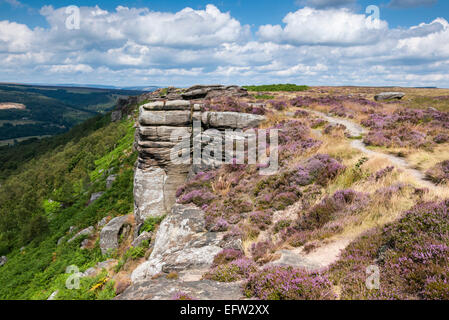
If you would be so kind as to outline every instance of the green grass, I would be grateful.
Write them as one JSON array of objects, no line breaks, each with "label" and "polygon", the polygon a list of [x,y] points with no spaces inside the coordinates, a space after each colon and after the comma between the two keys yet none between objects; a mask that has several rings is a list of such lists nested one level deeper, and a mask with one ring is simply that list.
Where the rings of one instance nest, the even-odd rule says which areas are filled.
[{"label": "green grass", "polygon": [[[65,271],[68,266],[75,265],[82,272],[109,258],[102,255],[98,239],[93,249],[83,250],[79,248],[84,236],[70,243],[65,242],[78,231],[89,226],[93,226],[105,216],[116,216],[128,214],[133,211],[133,167],[137,157],[136,153],[132,152],[133,134],[133,120],[124,120],[118,123],[110,123],[92,131],[86,130],[86,136],[68,142],[23,165],[20,172],[11,175],[4,182],[5,188],[0,189],[0,255],[8,256],[8,262],[0,269],[0,299],[47,299],[53,291],[60,290],[56,299],[112,299],[115,294],[113,283],[102,274],[94,278],[82,278],[80,284],[80,290],[67,290],[65,283],[69,276]],[[118,175],[112,189],[105,189],[107,174],[98,174],[101,169]],[[105,191],[102,197],[90,205],[86,206],[91,194],[99,191]],[[128,254],[133,258],[142,255],[142,249],[136,249]],[[34,236],[29,240],[21,235],[25,232]],[[76,231],[68,233],[70,226],[76,226]],[[61,244],[56,245],[61,236],[65,239]],[[96,123],[91,120],[90,125],[96,127]],[[96,119],[101,123],[104,119]],[[24,245],[24,250],[18,249]]]},{"label": "green grass", "polygon": [[146,220],[140,230],[140,233],[147,232],[152,232],[154,231],[156,226],[158,225],[164,220],[165,216],[161,217],[159,217],[155,218],[151,217]]},{"label": "green grass", "polygon": [[253,95],[253,97],[259,100],[270,100],[275,98],[275,96],[271,95],[264,94],[262,95]]},{"label": "green grass", "polygon": [[271,85],[259,85],[245,86],[243,87],[249,91],[258,92],[294,92],[305,91],[309,89],[309,87],[304,85],[288,84],[273,84]]}]

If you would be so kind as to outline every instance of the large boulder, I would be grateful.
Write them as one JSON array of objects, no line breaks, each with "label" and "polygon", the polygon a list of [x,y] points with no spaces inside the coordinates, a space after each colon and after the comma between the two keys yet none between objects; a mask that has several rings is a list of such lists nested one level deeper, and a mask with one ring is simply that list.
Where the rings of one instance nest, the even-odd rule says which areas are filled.
[{"label": "large boulder", "polygon": [[100,234],[100,248],[103,254],[110,252],[118,248],[119,244],[119,236],[125,224],[130,225],[130,221],[131,215],[116,217],[103,227]]},{"label": "large boulder", "polygon": [[7,260],[8,260],[6,256],[1,256],[0,259],[0,266],[2,266],[6,264]]},{"label": "large boulder", "polygon": [[202,123],[208,127],[219,128],[226,128],[237,129],[252,128],[256,127],[262,122],[266,120],[265,116],[244,113],[232,112],[203,112],[202,115]]},{"label": "large boulder", "polygon": [[142,95],[138,98],[138,104],[146,100],[154,100],[158,101],[171,100],[189,100],[208,99],[220,97],[244,97],[249,96],[247,90],[241,87],[233,85],[229,86],[221,85],[196,85],[186,89],[182,89],[171,87],[160,89],[153,92]]},{"label": "large boulder", "polygon": [[141,246],[144,241],[151,241],[151,240],[153,236],[153,232],[149,232],[145,231],[146,232],[143,232],[133,241],[131,245],[134,247],[138,247]]},{"label": "large boulder", "polygon": [[89,199],[88,205],[89,205],[100,198],[104,193],[105,192],[96,192],[98,193],[93,193],[91,196],[90,201]]},{"label": "large boulder", "polygon": [[376,101],[395,100],[401,100],[405,95],[405,93],[401,92],[384,92],[375,96],[374,98]]},{"label": "large boulder", "polygon": [[211,85],[197,85],[189,88],[182,94],[182,98],[187,100],[200,99],[208,99],[220,97],[245,97],[249,95],[246,89],[236,86]]},{"label": "large boulder", "polygon": [[206,230],[204,212],[195,206],[175,205],[170,213],[160,226],[156,236],[153,250],[147,262],[140,265],[133,273],[131,277],[133,282],[144,281],[159,273],[163,272],[168,273],[173,271],[177,272],[188,269],[207,269],[211,266],[214,256],[222,250],[219,245],[223,237],[223,233],[214,233]]}]

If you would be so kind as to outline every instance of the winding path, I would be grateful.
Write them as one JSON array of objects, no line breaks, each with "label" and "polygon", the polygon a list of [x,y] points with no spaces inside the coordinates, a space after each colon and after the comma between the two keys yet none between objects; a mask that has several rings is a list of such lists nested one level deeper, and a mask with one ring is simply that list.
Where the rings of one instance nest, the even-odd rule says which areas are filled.
[{"label": "winding path", "polygon": [[[379,156],[387,159],[399,168],[407,172],[413,176],[421,186],[431,189],[439,189],[440,187],[427,180],[424,173],[416,169],[412,168],[408,162],[405,159],[395,156],[381,152],[372,150],[368,148],[362,140],[358,139],[354,139],[351,143],[352,147],[370,156]],[[351,137],[356,138],[361,137],[369,131],[353,121],[346,119],[335,117],[330,116],[322,112],[309,109],[305,109],[299,108],[305,111],[310,112],[323,118],[330,123],[335,124],[340,124],[345,126],[347,130]]]},{"label": "winding path", "polygon": [[[299,248],[292,250],[282,250],[277,252],[281,255],[279,260],[269,263],[275,265],[283,265],[304,268],[310,271],[317,271],[324,270],[338,260],[340,253],[352,242],[353,238],[341,238],[324,245],[308,253],[304,252],[304,248]],[[377,151],[371,150],[359,139],[355,139],[351,141],[351,146],[369,156],[379,156],[387,159],[397,167],[411,174],[421,186],[434,190],[437,190],[442,188],[427,180],[424,173],[411,167],[405,159]],[[369,131],[353,121],[346,119],[330,116],[322,112],[309,109],[299,108],[305,111],[310,112],[324,119],[330,123],[344,125],[347,129],[347,131],[352,138],[359,138]]]}]

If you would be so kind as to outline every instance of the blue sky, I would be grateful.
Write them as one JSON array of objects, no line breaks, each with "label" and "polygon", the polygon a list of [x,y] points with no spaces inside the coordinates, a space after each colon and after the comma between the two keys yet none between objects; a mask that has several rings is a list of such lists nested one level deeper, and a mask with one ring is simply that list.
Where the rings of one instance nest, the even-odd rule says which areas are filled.
[{"label": "blue sky", "polygon": [[[388,85],[449,87],[449,1],[435,0],[388,0],[380,1],[348,0],[321,0],[253,1],[247,0],[195,1],[167,0],[105,1],[96,0],[74,1],[44,1],[0,0],[0,82],[106,84],[123,86],[144,85],[177,85],[184,86],[197,83],[235,83],[242,84],[276,82],[291,82],[315,85]],[[80,7],[80,29],[67,30],[66,23],[68,15],[64,9],[72,4]],[[376,5],[380,11],[380,22],[374,26],[367,24],[366,7]]]}]

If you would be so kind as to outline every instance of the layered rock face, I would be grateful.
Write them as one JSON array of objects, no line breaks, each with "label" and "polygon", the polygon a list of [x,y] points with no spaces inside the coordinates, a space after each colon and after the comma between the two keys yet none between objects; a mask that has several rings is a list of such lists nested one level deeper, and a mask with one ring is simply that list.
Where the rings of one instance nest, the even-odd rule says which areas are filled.
[{"label": "layered rock face", "polygon": [[[138,224],[150,217],[159,217],[168,214],[176,199],[176,191],[186,180],[189,173],[218,166],[209,159],[194,164],[192,157],[195,148],[199,148],[198,153],[202,154],[206,148],[213,149],[213,141],[225,142],[224,135],[226,130],[257,127],[265,118],[264,116],[233,112],[201,112],[202,105],[193,101],[183,100],[173,100],[171,101],[154,101],[140,107],[139,125],[136,135],[136,147],[139,154],[134,183],[135,215]],[[226,156],[222,155],[214,157],[219,165],[225,160]],[[180,161],[180,155],[186,156],[187,161]],[[216,136],[220,136],[220,140],[215,140]],[[207,92],[217,92],[212,90]],[[203,88],[198,90],[207,90]]]},{"label": "layered rock face", "polygon": [[[225,248],[242,249],[242,242],[238,239],[224,239],[224,233],[207,231],[205,224],[205,213],[200,208],[176,204],[176,190],[187,181],[188,175],[219,166],[233,157],[224,151],[230,135],[233,141],[246,138],[246,133],[239,129],[254,128],[265,120],[264,116],[234,112],[219,112],[203,111],[202,98],[229,96],[247,96],[246,91],[238,87],[210,86],[195,86],[185,91],[179,90],[166,90],[167,98],[175,98],[175,100],[156,99],[140,107],[135,146],[139,155],[135,175],[134,186],[135,216],[138,232],[140,224],[150,217],[167,216],[158,229],[150,258],[134,271],[131,278],[133,283],[118,299],[168,299],[176,288],[189,292],[198,297],[207,290],[210,295],[203,298],[208,299],[219,297],[240,297],[238,283],[227,287],[215,282],[201,280],[202,274],[210,268],[215,255]],[[168,287],[164,278],[152,279],[156,274],[176,272],[180,277]],[[195,154],[200,156],[198,160]]]},{"label": "layered rock face", "polygon": [[142,97],[147,100],[156,100],[160,99],[175,100],[184,100],[207,99],[215,98],[220,97],[248,97],[248,91],[238,86],[210,85],[196,85],[186,89],[180,89],[171,87],[157,90],[153,92],[145,94]]}]

